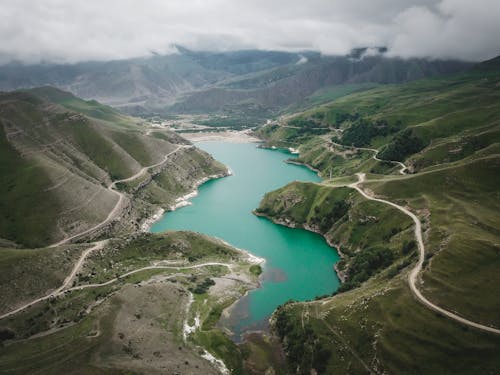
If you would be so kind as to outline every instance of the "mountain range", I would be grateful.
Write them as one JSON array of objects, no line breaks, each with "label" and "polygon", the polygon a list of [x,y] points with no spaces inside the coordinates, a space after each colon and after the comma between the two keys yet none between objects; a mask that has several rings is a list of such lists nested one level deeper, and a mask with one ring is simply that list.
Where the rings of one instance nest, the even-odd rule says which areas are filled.
[{"label": "mountain range", "polygon": [[211,113],[231,115],[250,114],[261,120],[265,117],[279,112],[282,108],[298,102],[322,89],[344,84],[373,83],[383,84],[400,83],[423,78],[463,71],[469,68],[472,64],[453,60],[403,59],[386,56],[386,48],[379,48],[375,50],[357,49],[344,56],[328,56],[313,52],[294,53],[270,51],[247,50],[227,52],[192,51],[177,45],[178,53],[167,55],[153,55],[149,57],[103,62],[85,62],[73,64],[56,64],[46,63],[31,65],[12,63],[0,67],[0,90],[10,90],[48,85],[68,91],[83,99],[93,99],[118,108],[130,114],[139,115],[189,113]]}]

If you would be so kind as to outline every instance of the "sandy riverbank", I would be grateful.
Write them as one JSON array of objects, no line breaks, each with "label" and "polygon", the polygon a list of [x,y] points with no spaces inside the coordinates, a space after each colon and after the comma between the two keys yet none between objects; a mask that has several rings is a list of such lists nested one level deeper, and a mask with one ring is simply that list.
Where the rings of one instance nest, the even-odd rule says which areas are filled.
[{"label": "sandy riverbank", "polygon": [[192,142],[205,142],[210,141],[219,142],[242,143],[254,143],[261,142],[261,140],[253,135],[251,130],[236,131],[228,130],[229,131],[217,132],[201,132],[185,133],[181,133],[182,136]]}]

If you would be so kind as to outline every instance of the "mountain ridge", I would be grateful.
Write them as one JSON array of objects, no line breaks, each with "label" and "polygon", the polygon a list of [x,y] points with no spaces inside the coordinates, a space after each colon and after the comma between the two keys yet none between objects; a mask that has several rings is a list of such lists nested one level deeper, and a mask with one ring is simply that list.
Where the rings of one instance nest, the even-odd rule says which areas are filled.
[{"label": "mountain ridge", "polygon": [[[264,111],[266,116],[288,105],[298,102],[322,88],[348,83],[372,82],[377,83],[398,83],[441,74],[455,73],[469,68],[472,64],[458,61],[388,58],[382,53],[375,55],[365,54],[366,49],[360,49],[346,56],[326,56],[313,52],[294,53],[270,51],[248,50],[229,52],[197,52],[178,47],[179,53],[170,55],[154,55],[149,57],[103,62],[88,62],[62,65],[52,64],[26,65],[11,63],[0,67],[0,90],[9,90],[46,85],[56,86],[86,99],[94,99],[132,114],[150,115],[156,113],[165,114],[207,111],[219,113],[238,111],[245,115],[249,101]],[[250,114],[256,110],[249,108]]]}]

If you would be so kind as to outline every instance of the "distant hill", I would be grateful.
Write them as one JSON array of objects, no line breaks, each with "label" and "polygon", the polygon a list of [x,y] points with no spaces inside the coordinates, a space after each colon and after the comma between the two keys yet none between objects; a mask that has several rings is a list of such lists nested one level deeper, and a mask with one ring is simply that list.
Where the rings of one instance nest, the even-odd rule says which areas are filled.
[{"label": "distant hill", "polygon": [[348,84],[370,83],[390,84],[406,82],[423,78],[459,72],[465,70],[470,64],[454,61],[430,61],[423,59],[415,59],[405,60],[397,58],[387,58],[380,55],[356,59],[348,56],[342,57],[313,56],[305,64],[281,67],[255,75],[232,80],[228,83],[187,95],[172,107],[169,111],[178,112],[214,112],[224,110],[228,111],[241,109],[251,103],[263,110],[270,110],[277,111],[289,105],[299,102],[322,88]]},{"label": "distant hill", "polygon": [[500,70],[500,56],[495,57],[495,58],[482,62],[478,64],[473,67],[472,71],[477,72],[484,72],[482,73],[491,72],[499,72]]},{"label": "distant hill", "polygon": [[284,107],[298,102],[322,88],[345,84],[352,84],[368,82],[381,83],[398,83],[438,75],[458,72],[467,69],[471,64],[455,61],[388,58],[384,56],[385,48],[378,48],[375,54],[368,53],[366,49],[357,49],[347,56],[324,56],[314,52],[294,53],[251,50],[228,52],[196,52],[177,46],[179,53],[166,56],[156,55],[150,57],[104,62],[91,62],[61,65],[51,64],[26,65],[13,63],[0,67],[0,90],[11,90],[48,85],[67,90],[82,98],[93,99],[114,106],[132,114],[202,112],[231,114],[236,117],[261,113],[263,117],[273,114]]}]

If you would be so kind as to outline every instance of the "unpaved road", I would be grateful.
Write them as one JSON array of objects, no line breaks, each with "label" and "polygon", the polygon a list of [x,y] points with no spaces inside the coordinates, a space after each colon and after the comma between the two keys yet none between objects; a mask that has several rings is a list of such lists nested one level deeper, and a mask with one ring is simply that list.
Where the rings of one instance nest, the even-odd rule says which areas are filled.
[{"label": "unpaved road", "polygon": [[[375,154],[371,157],[375,160],[381,162],[388,162],[394,164],[400,165],[399,174],[406,175],[407,166],[403,163],[399,161],[389,160],[383,160],[378,158],[378,154],[380,150],[369,148],[350,146],[340,144],[333,142],[328,138],[330,137],[328,134],[320,137],[327,142],[327,144],[343,148],[354,150],[361,150],[373,152]],[[284,128],[301,129],[301,127],[285,125],[279,121],[275,123],[272,123]],[[326,129],[324,128],[310,128],[313,129]]]},{"label": "unpaved road", "polygon": [[[167,161],[169,157],[178,151],[183,148],[192,148],[192,145],[179,145],[176,149],[165,155],[163,160],[150,166],[144,167],[138,172],[132,176],[125,179],[115,181],[108,186],[108,189],[119,196],[118,201],[106,218],[106,219],[91,228],[72,236],[66,238],[56,243],[49,246],[50,247],[56,247],[67,243],[76,238],[84,235],[96,230],[111,221],[118,213],[121,207],[121,203],[125,199],[125,195],[115,189],[117,183],[132,181],[145,173],[150,169],[160,166]],[[37,303],[57,296],[62,294],[66,291],[74,289],[67,289],[74,277],[80,269],[86,259],[93,251],[101,249],[108,242],[105,240],[92,243],[93,246],[84,251],[68,276],[64,281],[61,287],[42,297],[36,299],[14,310],[0,316],[1,319],[11,316]],[[109,284],[117,280],[121,277],[129,275],[125,274],[107,283]],[[131,272],[130,274],[141,271],[137,270]],[[154,266],[157,268],[163,268],[159,266]],[[96,284],[95,286],[101,286]],[[107,285],[106,283],[102,285]]]},{"label": "unpaved road", "polygon": [[57,289],[42,297],[36,299],[16,309],[2,315],[0,315],[0,320],[6,318],[15,314],[25,309],[30,307],[35,304],[57,296],[63,294],[67,289],[74,277],[78,272],[83,264],[85,260],[93,251],[97,250],[102,249],[107,242],[106,240],[93,243],[93,246],[85,250],[82,254],[79,259],[75,264],[71,272],[66,278],[61,286]]},{"label": "unpaved road", "polygon": [[403,163],[399,161],[389,160],[383,160],[378,158],[378,155],[380,150],[376,149],[359,147],[349,146],[344,145],[333,142],[329,140],[327,140],[328,143],[335,146],[340,147],[356,150],[369,151],[374,153],[372,157],[375,160],[381,162],[388,162],[394,164],[396,164],[400,166],[400,168],[398,172],[403,175],[405,175],[406,174],[407,166]]},{"label": "unpaved road", "polygon": [[79,259],[73,268],[71,272],[66,278],[63,283],[61,287],[55,290],[52,294],[56,294],[62,291],[68,287],[75,276],[78,272],[82,266],[85,260],[93,251],[102,249],[107,242],[109,242],[106,240],[95,242],[93,246],[85,250],[81,255]]},{"label": "unpaved road", "polygon": [[67,243],[74,239],[90,233],[100,228],[108,223],[115,218],[120,211],[122,203],[125,199],[125,195],[119,191],[115,190],[116,184],[121,183],[129,182],[141,176],[145,173],[150,169],[157,167],[161,165],[167,161],[169,157],[181,149],[186,148],[191,148],[195,146],[189,145],[179,145],[176,149],[165,155],[164,159],[160,162],[143,168],[138,172],[132,176],[124,179],[114,181],[109,185],[107,189],[114,193],[118,195],[118,200],[114,207],[103,221],[88,229],[84,231],[71,236],[67,237],[60,241],[49,246],[50,247],[56,247]]},{"label": "unpaved road", "polygon": [[210,266],[223,266],[231,268],[231,264],[226,263],[212,262],[205,263],[189,266],[162,266],[158,265],[152,266],[147,266],[137,269],[128,272],[113,279],[107,281],[103,283],[82,285],[67,289],[66,291],[82,290],[83,289],[105,286],[109,285],[119,280],[134,274],[147,270],[155,270],[159,269],[174,270],[184,270],[200,268]]},{"label": "unpaved road", "polygon": [[422,268],[425,257],[425,250],[422,233],[422,225],[420,219],[407,209],[392,202],[382,199],[373,197],[365,192],[359,185],[365,181],[365,173],[357,173],[358,181],[348,186],[356,190],[367,199],[375,201],[389,205],[399,210],[411,218],[415,224],[415,231],[414,231],[419,250],[419,258],[417,263],[414,268],[410,271],[408,279],[409,285],[412,292],[419,301],[427,307],[441,314],[446,317],[468,326],[484,331],[500,335],[500,329],[498,329],[475,322],[469,320],[442,308],[433,303],[423,296],[416,284],[417,284],[418,275]]},{"label": "unpaved road", "polygon": [[115,278],[102,283],[82,285],[70,288],[66,288],[79,270],[90,253],[103,247],[107,241],[105,240],[94,243],[94,246],[84,251],[68,277],[64,281],[63,285],[59,288],[42,297],[36,299],[18,308],[0,316],[0,320],[6,318],[26,309],[40,302],[63,295],[64,293],[73,291],[106,286],[111,284],[126,277],[142,271],[159,269],[178,270],[184,270],[200,268],[210,266],[224,266],[231,269],[232,265],[228,263],[214,262],[209,262],[188,266],[146,266],[130,271]]}]

